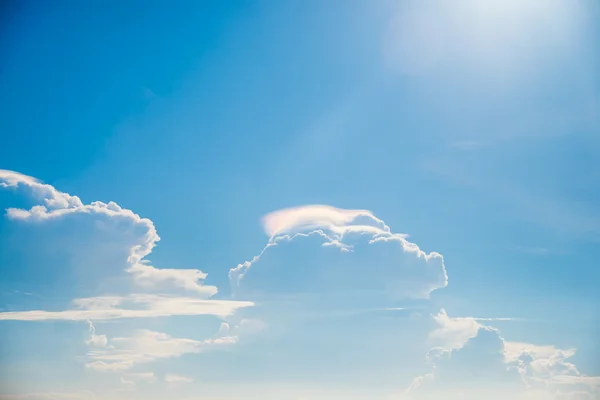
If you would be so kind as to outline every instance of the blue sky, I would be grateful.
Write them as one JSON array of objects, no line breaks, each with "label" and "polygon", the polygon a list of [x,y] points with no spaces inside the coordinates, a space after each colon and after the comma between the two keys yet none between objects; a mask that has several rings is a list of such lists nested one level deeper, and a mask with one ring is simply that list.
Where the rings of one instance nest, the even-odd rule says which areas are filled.
[{"label": "blue sky", "polygon": [[599,297],[600,182],[600,7],[592,0],[410,1],[252,1],[160,3],[7,2],[0,14],[0,208],[0,399],[369,399],[595,399],[600,396]]}]

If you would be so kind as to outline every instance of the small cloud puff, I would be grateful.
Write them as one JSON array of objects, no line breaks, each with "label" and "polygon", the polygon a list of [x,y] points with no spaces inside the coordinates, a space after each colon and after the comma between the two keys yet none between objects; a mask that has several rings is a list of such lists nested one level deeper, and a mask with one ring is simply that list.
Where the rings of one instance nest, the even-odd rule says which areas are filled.
[{"label": "small cloud puff", "polygon": [[229,276],[233,292],[239,296],[261,293],[278,294],[301,293],[341,293],[350,291],[395,299],[408,298],[427,298],[433,290],[446,287],[448,280],[442,255],[436,252],[426,253],[415,244],[408,241],[405,235],[392,232],[388,225],[368,210],[348,210],[320,205],[311,205],[302,207],[280,210],[266,215],[263,219],[263,227],[270,238],[260,254],[230,270]]},{"label": "small cloud puff", "polygon": [[108,341],[106,335],[96,335],[95,327],[94,326],[92,322],[93,321],[88,320],[89,332],[89,338],[85,343],[93,347],[106,347]]}]

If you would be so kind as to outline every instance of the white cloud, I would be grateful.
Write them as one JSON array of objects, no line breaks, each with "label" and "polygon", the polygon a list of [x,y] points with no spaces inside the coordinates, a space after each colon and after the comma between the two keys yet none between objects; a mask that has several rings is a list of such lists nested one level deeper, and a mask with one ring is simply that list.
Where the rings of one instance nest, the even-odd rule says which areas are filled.
[{"label": "white cloud", "polygon": [[[141,217],[130,210],[122,208],[117,203],[97,201],[84,205],[78,197],[59,191],[50,185],[44,184],[33,178],[12,171],[0,170],[0,187],[19,191],[43,203],[34,206],[28,210],[12,208],[7,209],[7,216],[11,219],[34,223],[52,224],[62,234],[76,232],[79,240],[73,240],[77,248],[71,249],[72,257],[82,268],[86,268],[86,264],[94,264],[94,260],[102,252],[98,250],[104,242],[109,244],[113,253],[122,258],[122,262],[116,262],[113,258],[105,263],[109,265],[117,264],[130,274],[136,284],[144,288],[164,290],[170,288],[183,289],[204,297],[210,297],[217,292],[217,287],[204,285],[205,273],[197,269],[158,269],[149,264],[146,258],[160,239],[152,220]],[[81,241],[82,229],[88,236],[89,244]],[[97,267],[95,272],[112,270],[103,265]]]},{"label": "white cloud", "polygon": [[[564,350],[553,347],[505,341],[496,329],[477,324],[477,328],[473,336],[473,319],[466,318],[452,319],[443,311],[434,318],[441,327],[437,330],[437,339],[444,338],[448,340],[446,349],[438,347],[430,350],[427,359],[433,366],[432,372],[415,379],[407,391],[407,397],[411,399],[456,399],[475,400],[483,398],[496,399],[514,398],[518,399],[587,398],[578,396],[584,394],[590,398],[600,395],[600,377],[589,377],[582,374],[567,360],[575,354],[575,350]],[[457,346],[458,337],[468,338],[462,345]]]},{"label": "white cloud", "polygon": [[158,269],[151,266],[144,262],[140,262],[131,266],[128,270],[134,277],[138,285],[143,287],[156,288],[172,285],[197,294],[205,298],[215,295],[218,291],[215,286],[208,286],[201,283],[208,275],[197,269]]},{"label": "white cloud", "polygon": [[[122,318],[136,318],[178,315],[196,315],[207,314],[221,316],[229,315],[239,308],[254,305],[249,302],[215,301],[207,299],[217,293],[217,287],[203,284],[207,274],[197,269],[159,269],[154,267],[145,259],[160,239],[152,221],[114,203],[93,202],[84,205],[79,198],[59,191],[50,185],[44,184],[33,178],[12,171],[0,170],[0,187],[26,194],[39,203],[30,209],[7,209],[7,216],[12,219],[32,223],[31,227],[42,231],[43,235],[36,238],[36,244],[47,239],[53,252],[58,248],[66,250],[73,269],[68,274],[77,278],[77,285],[91,289],[99,288],[100,282],[106,280],[105,290],[130,292],[130,284],[122,284],[121,277],[132,280],[135,288],[141,291],[161,291],[161,294],[138,293],[108,296],[99,296],[73,299],[73,308],[59,311],[32,310],[4,312],[0,313],[0,320],[104,320]],[[89,340],[99,346],[106,338],[93,336]],[[181,296],[178,291],[190,292],[194,297]],[[60,267],[52,269],[59,275]]]},{"label": "white cloud", "polygon": [[212,315],[223,317],[230,315],[240,308],[253,306],[254,303],[247,301],[209,300],[187,297],[181,297],[147,294],[132,294],[128,296],[103,296],[88,298],[75,299],[72,304],[77,308],[63,311],[45,311],[41,310],[8,312],[0,312],[0,320],[42,321],[47,320],[70,320],[75,321],[98,320],[108,320],[124,318],[142,318],[175,316]]},{"label": "white cloud", "polygon": [[44,208],[52,210],[74,208],[82,207],[83,205],[79,197],[60,192],[50,185],[41,183],[38,179],[17,172],[6,170],[0,170],[0,187],[7,188],[22,189],[37,198],[43,199],[45,204]]},{"label": "white cloud", "polygon": [[322,205],[309,205],[281,210],[270,213],[263,217],[263,226],[266,233],[272,238],[279,235],[290,234],[321,229],[327,230],[335,233],[339,236],[352,229],[356,229],[364,231],[371,231],[375,233],[389,233],[390,229],[383,221],[375,217],[370,211],[364,210],[348,210]]},{"label": "white cloud", "polygon": [[106,347],[107,343],[107,339],[106,335],[96,335],[95,327],[94,326],[91,320],[88,320],[89,330],[90,336],[86,343],[87,344],[94,347]]},{"label": "white cloud", "polygon": [[266,215],[263,219],[265,231],[271,237],[260,254],[230,270],[231,287],[237,295],[252,293],[331,293],[352,291],[356,293],[367,292],[373,295],[381,295],[391,298],[427,298],[432,291],[447,286],[447,276],[442,255],[436,252],[426,253],[415,244],[406,240],[406,235],[393,233],[385,223],[367,210],[345,210],[327,206],[310,205],[303,207],[281,210]]},{"label": "white cloud", "polygon": [[438,327],[429,334],[430,338],[436,345],[444,347],[446,349],[451,349],[460,348],[469,339],[477,335],[477,333],[481,325],[473,318],[453,318],[449,317],[443,308],[438,314],[433,316],[435,322],[437,323]]},{"label": "white cloud", "polygon": [[137,330],[133,336],[127,337],[117,337],[109,340],[110,346],[100,350],[90,350],[87,355],[89,362],[85,365],[91,369],[102,372],[121,372],[128,371],[138,364],[149,363],[159,359],[178,357],[185,354],[198,353],[221,346],[234,344],[238,339],[234,337],[219,337],[202,341],[184,338],[174,338],[167,334],[148,330]]},{"label": "white cloud", "polygon": [[[201,341],[183,338],[174,338],[167,334],[146,330],[137,330],[132,335],[112,338],[97,333],[93,321],[104,321],[125,318],[141,318],[175,316],[213,315],[222,318],[229,317],[238,309],[255,305],[248,301],[210,300],[217,292],[217,287],[203,284],[207,274],[198,269],[156,269],[145,259],[160,239],[152,221],[114,203],[93,202],[84,205],[79,198],[60,191],[33,178],[9,171],[0,171],[0,188],[23,193],[38,203],[29,209],[7,209],[7,217],[20,223],[20,227],[34,230],[37,242],[25,244],[28,252],[41,242],[46,244],[43,249],[58,250],[66,254],[70,271],[60,270],[52,262],[46,266],[58,275],[62,272],[74,277],[78,287],[97,292],[110,291],[112,295],[95,295],[75,298],[66,309],[56,311],[38,310],[0,312],[0,320],[42,321],[55,320],[87,321],[89,333],[85,343],[89,346],[86,367],[95,371],[118,372],[123,386],[120,390],[132,390],[138,382],[150,383],[156,381],[154,372],[139,372],[133,367],[158,360],[196,353],[236,343],[241,324],[235,324],[228,334]],[[17,395],[13,398],[36,399],[88,399],[88,394],[65,394],[43,393],[39,394]],[[67,293],[71,287],[65,286]],[[173,374],[170,379],[177,380]]]}]

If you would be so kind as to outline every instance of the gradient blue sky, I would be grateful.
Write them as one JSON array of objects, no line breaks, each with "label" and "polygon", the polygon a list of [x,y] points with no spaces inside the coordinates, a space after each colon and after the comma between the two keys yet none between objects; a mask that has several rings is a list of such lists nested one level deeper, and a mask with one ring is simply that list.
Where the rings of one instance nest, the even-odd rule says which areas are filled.
[{"label": "gradient blue sky", "polygon": [[[7,210],[0,223],[0,399],[348,399],[488,399],[491,393],[522,399],[595,399],[600,397],[600,249],[600,6],[593,0],[279,1],[181,1],[169,6],[162,2],[5,2],[0,10],[0,207]],[[76,318],[67,311],[50,321],[27,312],[73,310],[79,299],[110,295],[126,302],[139,295],[177,302],[167,311],[150,302],[150,315],[109,319],[92,313]],[[253,263],[239,288],[231,277],[237,266],[257,256],[269,244],[260,259]],[[129,260],[135,245],[150,246],[139,254],[152,265]],[[415,253],[411,242],[434,258]],[[485,379],[472,371],[494,371]],[[66,205],[67,194],[82,199]],[[94,303],[89,310],[116,306]],[[154,227],[162,239],[155,249]]]}]

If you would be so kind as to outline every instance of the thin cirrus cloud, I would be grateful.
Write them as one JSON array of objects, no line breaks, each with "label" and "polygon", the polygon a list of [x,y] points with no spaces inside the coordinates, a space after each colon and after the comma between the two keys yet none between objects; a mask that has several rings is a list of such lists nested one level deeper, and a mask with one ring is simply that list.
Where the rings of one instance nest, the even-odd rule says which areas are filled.
[{"label": "thin cirrus cloud", "polygon": [[126,296],[103,296],[88,298],[73,299],[73,304],[76,308],[60,311],[49,311],[39,310],[4,312],[0,313],[0,320],[42,321],[57,320],[85,321],[90,320],[99,321],[126,318],[143,318],[156,317],[181,316],[210,315],[225,317],[230,315],[240,308],[253,306],[254,303],[247,301],[215,300],[207,300],[188,297],[177,297],[149,294],[133,294]]},{"label": "thin cirrus cloud", "polygon": [[237,337],[230,336],[218,337],[201,341],[185,338],[175,338],[165,333],[148,330],[138,330],[130,337],[116,337],[109,340],[107,346],[90,350],[87,355],[88,360],[86,367],[99,372],[122,372],[131,370],[136,365],[150,363],[159,359],[179,357],[185,354],[198,353],[217,347],[231,345],[237,342]]},{"label": "thin cirrus cloud", "polygon": [[448,282],[443,256],[436,252],[426,253],[415,244],[408,241],[406,235],[392,232],[385,222],[366,210],[350,210],[321,205],[309,205],[275,211],[263,217],[263,227],[269,239],[263,250],[251,260],[240,264],[230,270],[229,276],[233,292],[239,296],[260,293],[280,294],[293,293],[321,293],[329,295],[351,291],[368,293],[393,299],[414,298],[428,298],[432,291],[445,287]]}]

